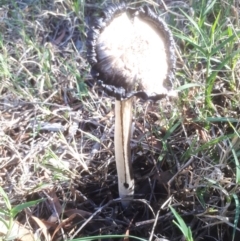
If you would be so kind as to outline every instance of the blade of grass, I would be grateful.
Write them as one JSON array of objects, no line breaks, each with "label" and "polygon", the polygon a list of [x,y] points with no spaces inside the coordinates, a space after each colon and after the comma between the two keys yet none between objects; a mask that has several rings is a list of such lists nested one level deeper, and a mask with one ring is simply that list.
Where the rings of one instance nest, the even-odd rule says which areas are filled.
[{"label": "blade of grass", "polygon": [[[208,12],[212,9],[216,2],[216,0],[214,0],[210,2],[210,4],[207,4],[206,7],[205,11],[203,12],[203,16],[206,16]],[[209,3],[209,1],[207,2]]]},{"label": "blade of grass", "polygon": [[235,41],[233,40],[237,39],[237,36],[236,35],[232,35],[230,36],[214,48],[213,48],[211,52],[211,56],[215,54],[216,53],[217,53],[225,46],[229,43]]},{"label": "blade of grass", "polygon": [[202,30],[203,29],[200,29],[197,23],[198,22],[195,22],[193,18],[192,18],[188,15],[182,10],[180,8],[180,10],[189,21],[197,31],[202,38],[203,41],[205,45],[206,49],[208,49],[208,45],[205,38],[207,36],[204,36],[204,34]]},{"label": "blade of grass", "polygon": [[206,82],[206,94],[205,99],[206,97],[206,103],[208,107],[212,109],[213,107],[213,105],[211,99],[211,95],[216,78],[216,77],[218,73],[224,66],[227,62],[233,58],[238,54],[240,53],[240,50],[234,52],[229,56],[227,57],[223,60],[222,61],[213,72],[207,79]]},{"label": "blade of grass", "polygon": [[183,85],[179,87],[175,90],[180,91],[181,91],[185,89],[188,89],[194,87],[200,87],[201,85],[197,83],[190,83]]},{"label": "blade of grass", "polygon": [[166,133],[162,140],[162,141],[166,141],[174,131],[181,123],[181,121],[179,121],[171,127]]},{"label": "blade of grass", "polygon": [[233,195],[232,195],[235,201],[235,205],[236,207],[235,211],[234,224],[232,239],[232,241],[234,241],[237,227],[239,219],[240,212],[240,208],[238,196],[234,193]]},{"label": "blade of grass", "polygon": [[206,188],[197,188],[196,192],[196,196],[198,200],[204,209],[206,208],[206,203],[204,199],[204,195],[206,191]]},{"label": "blade of grass", "polygon": [[235,134],[231,134],[227,135],[221,136],[211,140],[205,144],[204,144],[201,146],[196,150],[193,151],[196,153],[198,153],[206,149],[209,149],[210,147],[215,145],[224,140],[228,140],[226,139],[231,138],[235,136]]},{"label": "blade of grass", "polygon": [[[10,228],[7,222],[1,217],[0,218],[0,222],[2,222],[6,227],[8,230]],[[0,211],[1,213],[1,209]]]},{"label": "blade of grass", "polygon": [[221,15],[221,11],[219,11],[219,12],[216,19],[215,19],[214,23],[211,28],[211,35],[210,40],[211,38],[211,44],[214,45],[215,41],[215,35],[216,35],[215,31],[217,26],[219,22],[219,19]]},{"label": "blade of grass", "polygon": [[183,219],[182,218],[176,211],[173,207],[169,206],[170,209],[173,214],[177,220],[177,223],[174,219],[173,223],[180,229],[187,241],[193,241],[192,233],[190,228],[188,227],[187,226]]},{"label": "blade of grass", "polygon": [[[238,123],[239,121],[238,119],[225,117],[206,117],[205,120],[209,122],[223,122]],[[198,121],[202,121],[200,120],[195,120]]]},{"label": "blade of grass", "polygon": [[203,50],[205,49],[201,47],[201,46],[194,42],[194,40],[190,38],[180,34],[175,33],[174,35],[178,38],[186,41],[190,44],[197,48],[205,57],[208,53],[206,52],[208,51]]},{"label": "blade of grass", "polygon": [[17,205],[11,209],[10,214],[11,212],[11,215],[13,218],[20,212],[24,209],[32,206],[36,205],[45,200],[46,199],[38,199],[40,200],[31,201],[21,204]]},{"label": "blade of grass", "polygon": [[6,206],[8,210],[11,210],[11,204],[9,199],[6,193],[0,185],[0,193],[4,200]]},{"label": "blade of grass", "polygon": [[229,144],[231,148],[235,163],[236,169],[236,183],[239,184],[240,184],[240,167],[238,158],[236,153],[230,140],[229,143]]},{"label": "blade of grass", "polygon": [[146,241],[148,240],[144,239],[134,236],[128,235],[99,235],[97,236],[92,236],[88,237],[80,238],[69,240],[67,241],[88,241],[95,240],[110,239],[114,239],[119,238],[117,239],[121,238],[125,240],[128,240],[129,238],[134,239],[141,241]]},{"label": "blade of grass", "polygon": [[229,139],[229,144],[232,152],[233,154],[234,159],[236,168],[236,183],[239,184],[240,184],[240,167],[239,162],[238,155],[235,150],[236,149],[234,149],[238,142],[239,142],[240,138],[240,128],[239,130],[235,130],[237,129],[232,125],[233,124],[229,122],[229,124],[232,128],[233,129],[235,134],[233,139],[232,140],[231,142]]}]

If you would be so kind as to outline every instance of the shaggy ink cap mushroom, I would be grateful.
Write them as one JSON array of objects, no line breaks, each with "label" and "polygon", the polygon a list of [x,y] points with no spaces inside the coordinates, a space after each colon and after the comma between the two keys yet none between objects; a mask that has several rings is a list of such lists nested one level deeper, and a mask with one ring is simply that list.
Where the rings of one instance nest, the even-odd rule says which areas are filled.
[{"label": "shaggy ink cap mushroom", "polygon": [[171,33],[166,24],[146,6],[142,8],[129,8],[124,3],[111,5],[103,11],[101,17],[96,20],[88,32],[87,43],[88,50],[87,55],[88,60],[91,65],[91,73],[107,94],[116,98],[115,103],[115,125],[114,140],[116,167],[118,175],[118,184],[119,194],[123,207],[127,207],[134,195],[134,180],[132,170],[130,141],[131,137],[132,115],[132,102],[134,96],[144,99],[158,100],[169,94],[173,84],[175,64],[174,43]]},{"label": "shaggy ink cap mushroom", "polygon": [[91,66],[91,74],[97,82],[105,91],[108,95],[116,97],[117,100],[123,100],[135,96],[139,97],[145,100],[158,100],[166,96],[173,87],[176,61],[174,50],[174,41],[171,32],[165,22],[158,16],[147,6],[136,8],[130,8],[124,3],[119,4],[112,4],[104,9],[100,17],[96,19],[88,31],[87,44],[87,58]]}]

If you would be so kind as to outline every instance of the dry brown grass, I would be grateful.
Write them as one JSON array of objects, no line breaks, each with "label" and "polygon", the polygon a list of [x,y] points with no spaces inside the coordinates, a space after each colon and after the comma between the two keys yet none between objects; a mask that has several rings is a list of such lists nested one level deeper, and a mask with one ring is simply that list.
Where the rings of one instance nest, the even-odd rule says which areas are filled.
[{"label": "dry brown grass", "polygon": [[[193,232],[194,240],[231,240],[235,229],[235,241],[239,236],[239,173],[237,163],[240,147],[239,135],[240,93],[238,62],[218,73],[212,95],[213,110],[207,107],[204,99],[206,74],[204,61],[199,64],[197,56],[193,58],[195,49],[184,42],[177,40],[177,48],[179,53],[178,66],[178,86],[191,82],[200,84],[181,91],[177,101],[164,100],[159,103],[144,103],[140,100],[136,101],[134,111],[135,128],[131,142],[136,190],[135,198],[129,210],[122,210],[118,196],[113,144],[113,125],[114,121],[113,100],[105,95],[94,83],[89,73],[89,67],[85,59],[86,50],[85,43],[87,26],[93,13],[103,6],[103,2],[87,1],[77,7],[72,0],[60,1],[23,1],[2,1],[0,6],[0,184],[13,206],[45,197],[44,201],[19,213],[14,219],[15,230],[20,229],[28,234],[18,239],[65,240],[78,237],[108,234],[128,234],[147,239],[158,240],[163,236],[168,240],[183,240],[183,236],[172,222],[174,217],[168,208],[170,204],[176,209]],[[171,21],[171,16],[177,17],[177,27],[183,27],[183,34],[188,34],[185,16],[175,8],[182,2],[164,1],[172,12],[164,17]],[[0,216],[5,220],[10,220],[6,206],[6,200],[0,196]],[[3,229],[2,224],[0,234],[3,240],[14,236]],[[237,33],[238,23],[233,14],[230,19]],[[231,8],[233,12],[238,10],[237,3],[232,3]],[[187,12],[191,10],[185,2],[184,8]],[[163,12],[162,1],[154,1],[159,3]],[[236,41],[234,48],[239,47]],[[227,81],[232,76],[233,81]]]}]

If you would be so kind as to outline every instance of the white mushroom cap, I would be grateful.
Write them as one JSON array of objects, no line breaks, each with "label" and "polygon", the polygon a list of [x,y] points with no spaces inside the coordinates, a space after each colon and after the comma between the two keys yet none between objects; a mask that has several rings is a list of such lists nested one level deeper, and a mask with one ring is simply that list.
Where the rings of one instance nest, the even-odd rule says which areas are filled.
[{"label": "white mushroom cap", "polygon": [[167,55],[165,47],[166,45],[164,38],[154,25],[141,18],[137,15],[132,18],[125,12],[123,12],[112,20],[109,25],[104,28],[97,41],[96,49],[100,70],[106,74],[104,75],[112,79],[112,76],[117,76],[121,75],[124,81],[131,82],[130,85],[136,90],[146,91],[148,93],[164,94],[167,90],[163,86],[163,81],[167,78],[168,70],[169,69]]},{"label": "white mushroom cap", "polygon": [[174,41],[170,30],[164,21],[158,16],[147,6],[136,8],[131,8],[122,2],[121,4],[113,4],[107,7],[95,21],[89,30],[87,40],[87,56],[88,60],[91,65],[91,73],[94,78],[107,94],[116,97],[117,100],[123,100],[135,96],[145,99],[158,100],[168,95],[175,95],[172,91],[175,73],[176,57],[175,59]]}]

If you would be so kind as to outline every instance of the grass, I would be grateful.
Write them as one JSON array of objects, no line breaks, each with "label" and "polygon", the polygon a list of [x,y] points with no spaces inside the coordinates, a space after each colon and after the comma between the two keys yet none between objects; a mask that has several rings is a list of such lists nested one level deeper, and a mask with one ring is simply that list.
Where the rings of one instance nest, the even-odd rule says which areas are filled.
[{"label": "grass", "polygon": [[174,215],[177,220],[177,223],[174,219],[173,223],[180,229],[184,236],[187,241],[193,241],[192,233],[190,227],[187,227],[185,223],[181,217],[176,211],[175,209],[170,206],[170,209],[171,211]]},{"label": "grass", "polygon": [[169,240],[238,240],[240,233],[239,217],[240,175],[239,163],[240,153],[240,133],[239,110],[240,96],[239,26],[237,1],[192,1],[192,4],[166,1],[167,12],[163,5],[150,1],[129,1],[133,5],[140,5],[147,2],[170,24],[175,39],[178,56],[176,88],[180,93],[177,101],[163,100],[159,103],[144,103],[140,100],[136,101],[134,110],[135,128],[131,142],[136,190],[135,198],[129,210],[122,210],[118,197],[116,172],[113,145],[114,101],[103,94],[94,82],[89,73],[89,66],[86,60],[86,32],[91,16],[104,6],[107,1],[77,1],[69,0],[63,1],[26,0],[22,1],[0,1],[0,183],[1,187],[0,202],[0,240],[51,240],[69,240],[73,239],[82,240],[106,238],[137,240],[154,240],[162,238]]}]

